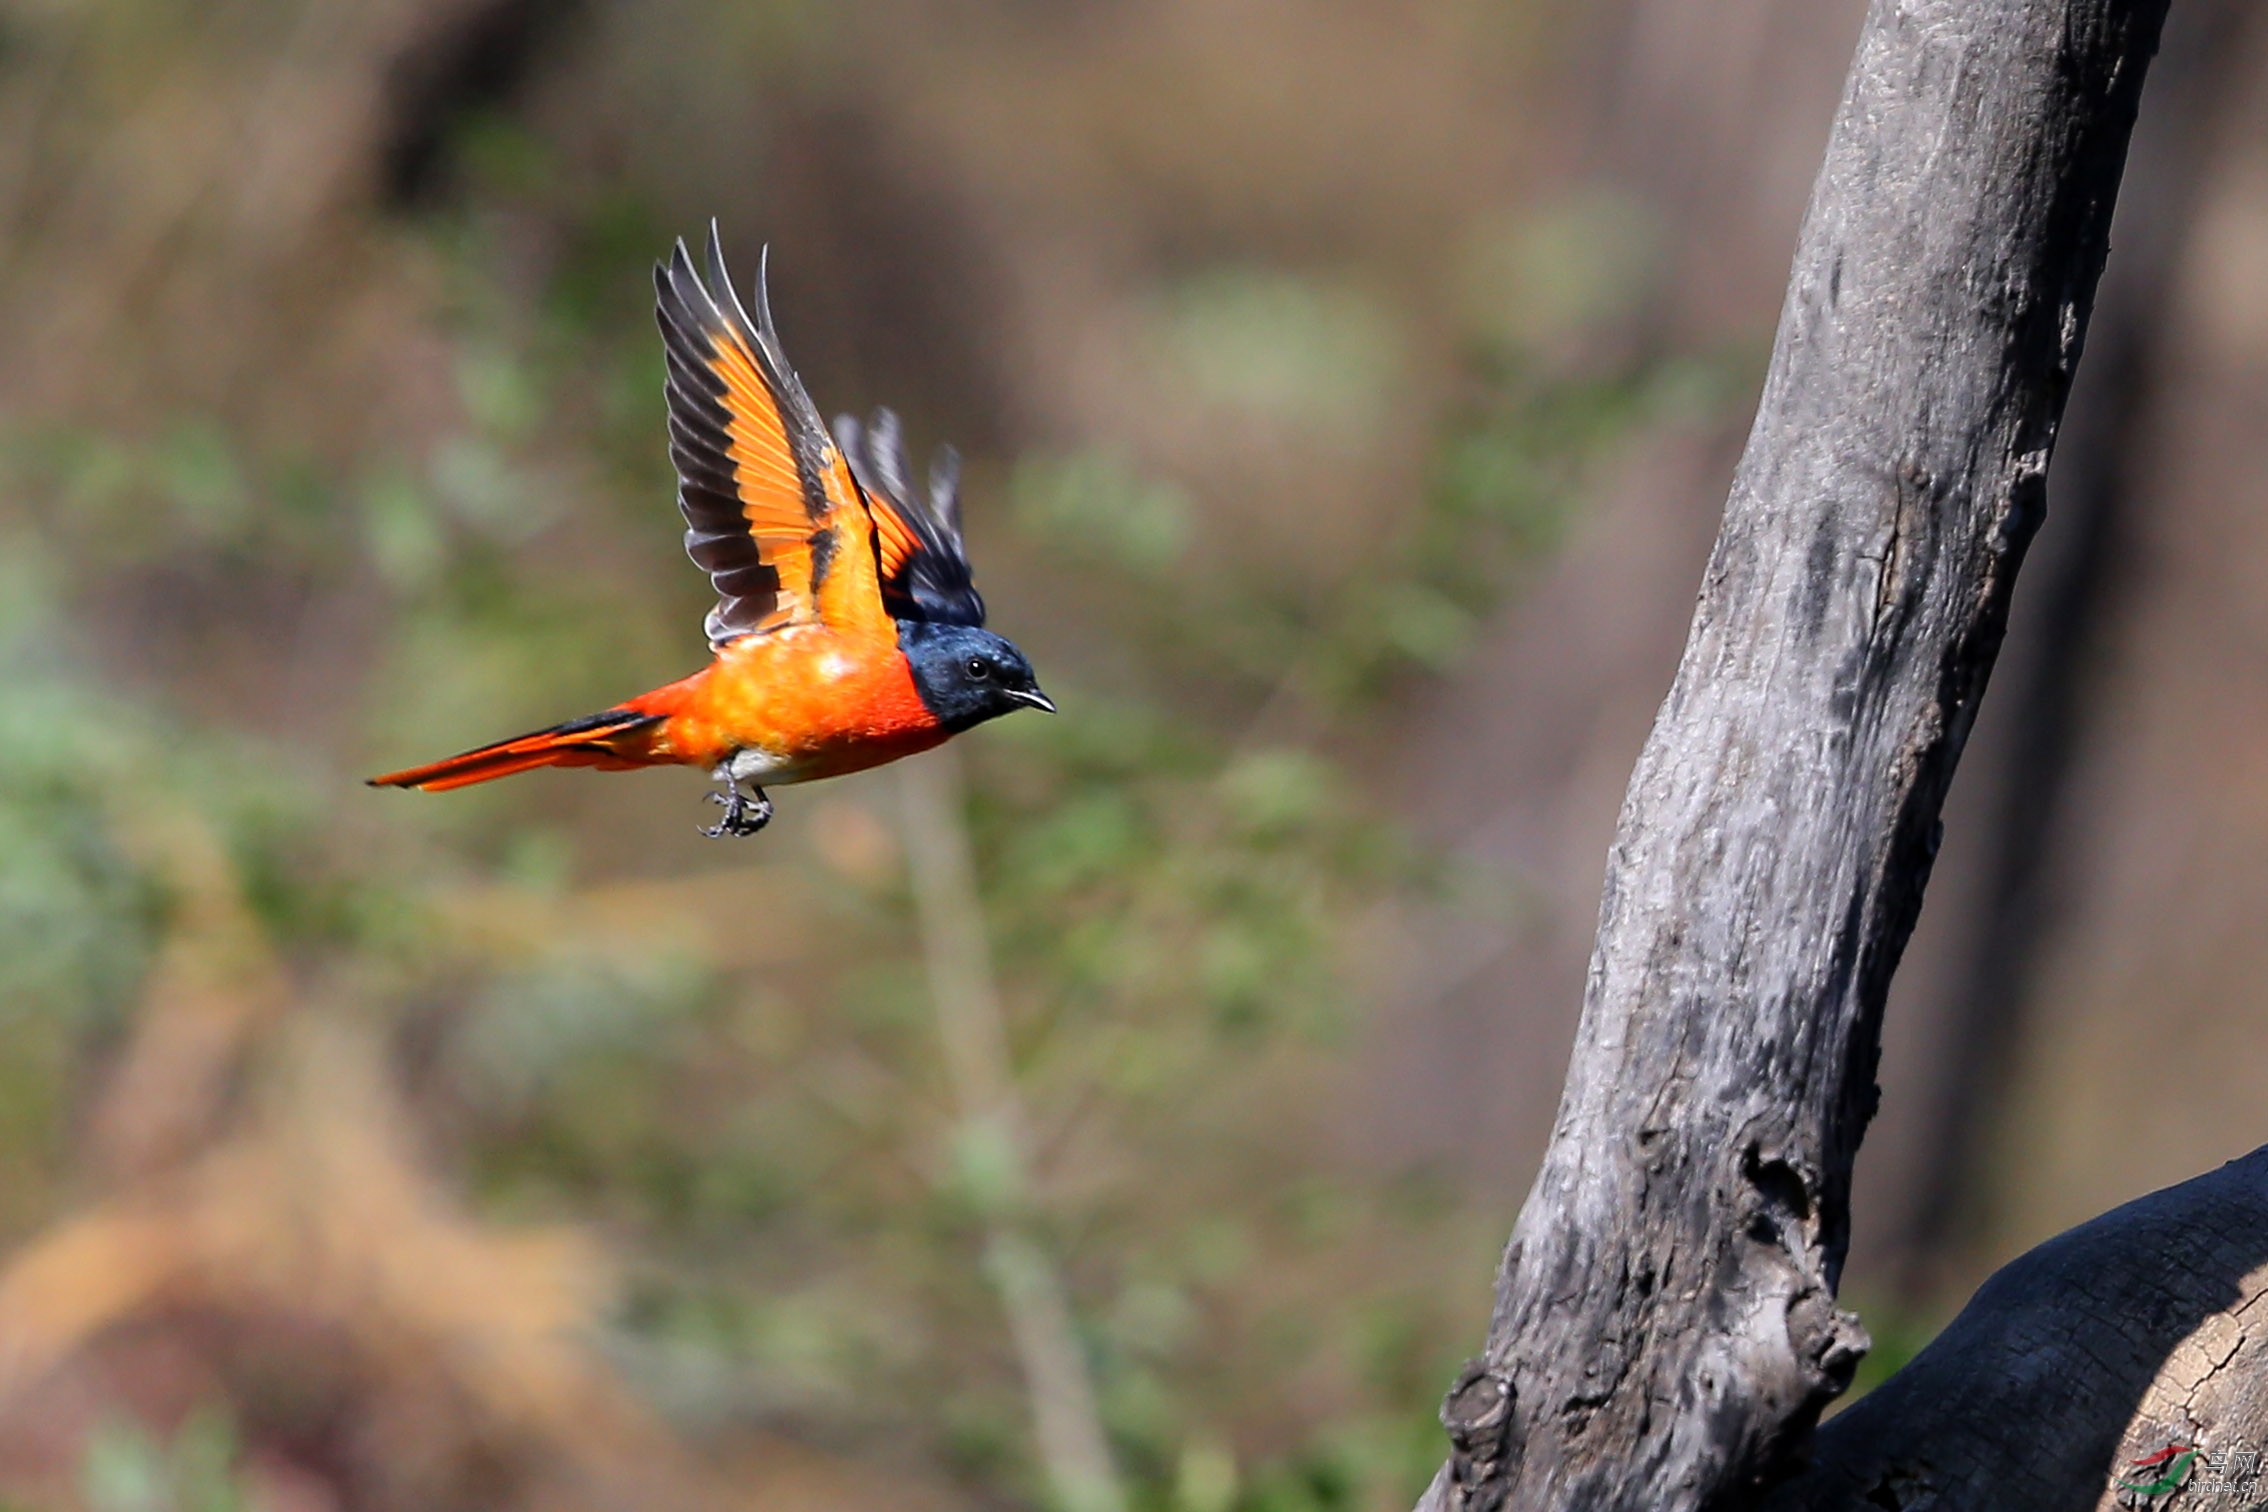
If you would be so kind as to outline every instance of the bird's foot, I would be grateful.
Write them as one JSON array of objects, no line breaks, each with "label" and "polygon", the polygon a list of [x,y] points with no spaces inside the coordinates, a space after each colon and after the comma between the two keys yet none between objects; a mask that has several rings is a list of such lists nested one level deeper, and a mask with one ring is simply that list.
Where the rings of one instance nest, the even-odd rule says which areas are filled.
[{"label": "bird's foot", "polygon": [[772,803],[760,788],[744,793],[736,781],[731,781],[724,789],[708,795],[710,801],[721,805],[725,811],[716,825],[699,827],[701,834],[710,838],[753,835],[765,827],[774,813]]}]

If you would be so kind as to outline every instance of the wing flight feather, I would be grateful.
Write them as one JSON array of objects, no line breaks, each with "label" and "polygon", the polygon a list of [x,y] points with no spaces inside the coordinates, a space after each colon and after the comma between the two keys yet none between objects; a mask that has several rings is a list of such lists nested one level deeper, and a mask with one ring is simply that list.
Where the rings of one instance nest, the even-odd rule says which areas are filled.
[{"label": "wing flight feather", "polygon": [[927,490],[918,492],[912,487],[900,419],[889,409],[877,409],[863,427],[853,416],[839,415],[835,422],[835,436],[849,463],[872,521],[882,604],[894,618],[975,626],[983,625],[986,607],[973,585],[973,573],[965,550],[958,497],[959,460],[952,448],[941,448],[933,463]]},{"label": "wing flight feather", "polygon": [[682,241],[656,270],[657,318],[665,344],[671,457],[678,473],[687,553],[711,577],[719,598],[704,627],[713,646],[805,621],[879,619],[881,604],[865,574],[838,570],[865,547],[871,526],[866,510],[854,507],[855,489],[839,453],[781,349],[769,308],[765,274],[760,265],[756,317],[752,322],[726,272],[716,225],[711,225],[705,282]]}]

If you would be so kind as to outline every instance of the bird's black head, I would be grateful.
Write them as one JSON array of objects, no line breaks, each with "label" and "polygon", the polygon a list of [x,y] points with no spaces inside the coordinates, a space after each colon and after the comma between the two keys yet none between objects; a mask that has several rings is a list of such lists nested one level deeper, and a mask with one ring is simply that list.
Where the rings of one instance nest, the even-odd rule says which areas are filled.
[{"label": "bird's black head", "polygon": [[1011,642],[989,631],[968,626],[900,620],[899,643],[911,667],[913,680],[924,704],[947,730],[957,733],[1022,707],[1054,712],[1054,705],[1040,690],[1029,662]]}]

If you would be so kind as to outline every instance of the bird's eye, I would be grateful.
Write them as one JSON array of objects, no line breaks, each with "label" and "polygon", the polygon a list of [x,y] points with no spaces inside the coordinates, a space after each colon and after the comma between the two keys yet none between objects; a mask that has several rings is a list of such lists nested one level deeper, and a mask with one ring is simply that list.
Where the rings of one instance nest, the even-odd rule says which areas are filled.
[{"label": "bird's eye", "polygon": [[970,679],[978,681],[989,680],[993,670],[992,664],[983,657],[972,657],[966,662],[965,672]]}]

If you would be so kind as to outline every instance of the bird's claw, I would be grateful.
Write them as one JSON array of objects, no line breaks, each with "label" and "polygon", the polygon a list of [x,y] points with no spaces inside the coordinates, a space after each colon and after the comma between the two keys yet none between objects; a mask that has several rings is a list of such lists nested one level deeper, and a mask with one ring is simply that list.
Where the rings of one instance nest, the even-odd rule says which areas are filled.
[{"label": "bird's claw", "polygon": [[765,827],[773,815],[773,805],[760,788],[751,795],[743,792],[735,782],[728,790],[709,793],[709,800],[723,807],[725,811],[716,825],[698,827],[701,834],[710,838],[751,836]]}]

